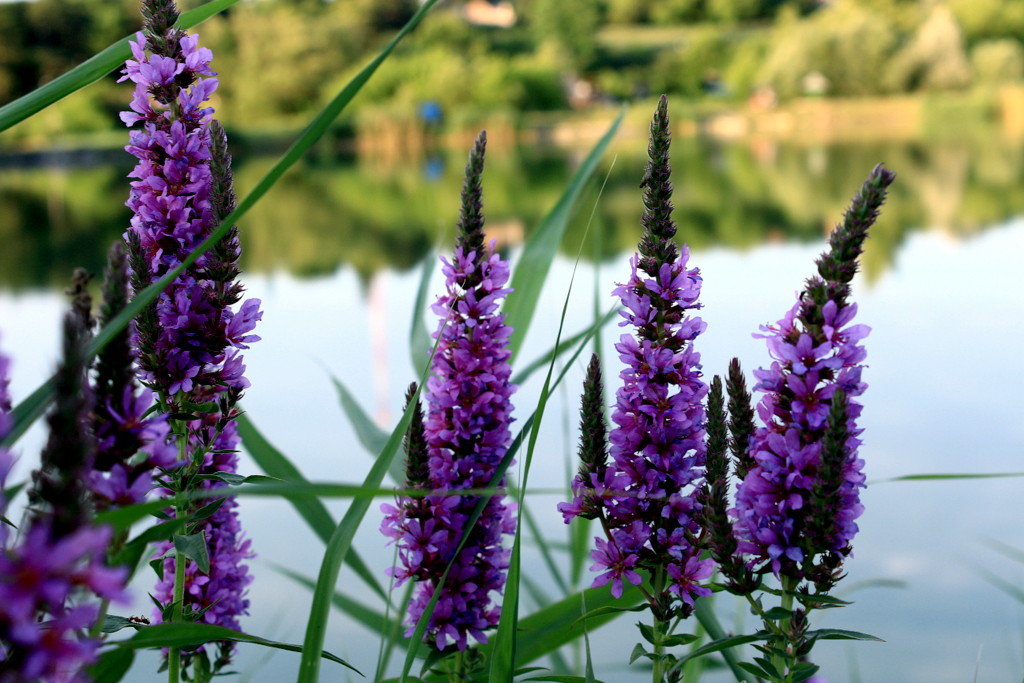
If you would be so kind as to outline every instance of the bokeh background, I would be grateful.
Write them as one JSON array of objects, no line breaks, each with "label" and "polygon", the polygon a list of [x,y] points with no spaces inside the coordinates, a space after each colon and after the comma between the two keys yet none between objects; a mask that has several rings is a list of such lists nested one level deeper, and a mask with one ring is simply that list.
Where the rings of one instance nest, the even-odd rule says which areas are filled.
[{"label": "bokeh background", "polygon": [[[626,121],[572,220],[520,359],[530,362],[552,345],[578,254],[566,331],[575,333],[611,304],[610,289],[627,276],[627,260],[639,235],[640,193],[647,123],[658,93],[669,93],[675,133],[673,156],[679,233],[704,273],[707,334],[699,340],[708,378],[738,354],[749,371],[766,361],[765,349],[750,333],[784,313],[850,197],[874,164],[883,160],[899,177],[870,241],[855,288],[869,336],[864,455],[871,485],[846,589],[855,606],[828,615],[827,625],[875,633],[887,643],[824,643],[814,651],[830,681],[1019,681],[1024,673],[1024,568],[1007,548],[1023,548],[1021,480],[1009,478],[950,482],[884,482],[888,478],[916,472],[1010,472],[1023,470],[1024,428],[1018,409],[1024,324],[1024,2],[1000,0],[838,0],[833,2],[730,0],[451,0],[442,3],[381,68],[329,135],[247,215],[241,227],[248,291],[264,301],[263,340],[247,354],[253,386],[244,403],[256,425],[312,479],[358,482],[370,464],[335,399],[330,373],[347,384],[382,427],[391,428],[413,371],[406,342],[421,265],[452,239],[465,150],[478,129],[487,127],[491,140],[484,182],[488,232],[512,258],[566,186],[581,159],[625,103]],[[0,343],[14,359],[14,396],[23,398],[54,365],[64,287],[74,266],[100,272],[107,247],[128,225],[125,132],[116,116],[131,95],[112,75],[0,135]],[[300,128],[415,10],[416,2],[401,0],[245,0],[197,28],[222,79],[214,103],[231,136],[239,193],[250,189]],[[38,0],[0,3],[0,105],[30,91],[139,26],[136,3],[119,0]],[[249,632],[301,643],[310,592],[278,573],[276,565],[315,577],[323,547],[286,503],[246,498],[241,514],[257,551]],[[584,362],[577,362],[548,410],[530,484],[537,487],[564,487],[575,444],[575,408]],[[626,619],[592,634],[596,666],[605,681],[643,680],[645,674],[624,664],[637,636]],[[379,636],[335,613],[326,647],[372,672]],[[242,647],[237,668],[250,681],[288,680],[298,658]],[[391,560],[373,512],[360,532],[356,547],[381,574]],[[533,548],[523,561],[532,582],[524,612],[557,592]],[[553,495],[528,501],[547,539],[566,540]],[[612,325],[599,340],[609,377],[618,373]],[[541,381],[535,377],[516,398],[521,420],[534,406]],[[36,461],[41,436],[36,432],[20,444],[22,474]],[[731,628],[742,628],[743,611],[724,598],[716,608]],[[344,571],[338,587],[371,602],[354,578]],[[141,574],[134,613],[145,613],[148,575]],[[129,680],[152,680],[151,660],[136,667]],[[324,680],[345,680],[343,671],[327,669]]]}]

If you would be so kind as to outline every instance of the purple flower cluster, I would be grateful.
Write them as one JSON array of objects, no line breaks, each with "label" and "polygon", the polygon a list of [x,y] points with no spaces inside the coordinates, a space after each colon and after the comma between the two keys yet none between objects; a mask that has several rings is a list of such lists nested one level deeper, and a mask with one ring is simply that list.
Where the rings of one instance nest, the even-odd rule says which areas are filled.
[{"label": "purple flower cluster", "polygon": [[[704,412],[702,401],[708,390],[700,375],[700,354],[694,351],[692,342],[707,327],[699,317],[682,315],[684,311],[698,308],[701,280],[698,269],[687,269],[688,251],[684,245],[676,261],[662,264],[656,277],[646,277],[638,268],[639,256],[631,259],[631,279],[614,291],[624,304],[624,323],[641,331],[639,337],[623,334],[616,348],[625,365],[612,416],[610,463],[603,480],[605,517],[609,540],[598,540],[594,569],[605,572],[596,579],[595,585],[613,584],[613,595],[621,595],[623,579],[638,586],[641,578],[630,568],[642,565],[663,566],[671,579],[670,590],[691,606],[695,597],[710,594],[696,583],[711,576],[713,562],[699,559],[700,551],[694,540],[700,532],[695,515],[698,508],[694,489],[702,473],[704,450]],[[673,316],[660,315],[665,309],[675,312]]]},{"label": "purple flower cluster", "polygon": [[[755,464],[738,488],[735,512],[739,551],[753,557],[755,562],[769,563],[774,573],[797,573],[795,567],[815,553],[847,549],[857,530],[855,519],[864,511],[859,501],[859,489],[864,486],[863,461],[856,457],[860,431],[855,425],[862,408],[853,398],[862,394],[867,385],[860,379],[866,352],[859,342],[870,332],[868,326],[851,324],[857,310],[856,303],[841,306],[831,299],[821,309],[823,325],[810,327],[800,321],[802,302],[798,302],[776,325],[761,327],[773,361],[770,367],[754,371],[759,383],[754,388],[764,393],[757,408],[764,425],[756,430],[750,450]],[[805,532],[808,516],[816,512],[810,502],[817,481],[831,400],[837,389],[849,396],[847,411],[848,439],[846,445],[848,456],[843,466],[838,518],[828,547],[808,548]]]},{"label": "purple flower cluster", "polygon": [[476,496],[441,495],[441,492],[488,487],[510,444],[511,393],[508,340],[511,332],[498,310],[501,299],[512,290],[505,288],[510,266],[496,254],[480,254],[457,247],[452,263],[442,258],[447,290],[431,308],[441,319],[435,338],[439,339],[428,384],[428,407],[425,425],[428,459],[426,488],[440,493],[386,507],[382,531],[398,543],[399,565],[391,571],[400,582],[410,579],[420,582],[410,603],[407,635],[411,635],[449,561],[452,565],[428,624],[427,638],[440,650],[452,645],[464,651],[469,636],[486,643],[485,629],[497,625],[500,611],[493,598],[503,590],[510,552],[502,547],[502,535],[515,533],[514,506],[497,495],[490,498],[460,553],[455,552],[467,522],[479,500]]},{"label": "purple flower cluster", "polygon": [[[238,629],[240,616],[248,614],[247,587],[253,582],[245,561],[254,557],[250,540],[244,536],[237,513],[237,502],[232,498],[226,498],[222,504],[195,532],[205,534],[210,562],[210,574],[202,574],[195,562],[187,564],[185,572],[185,605],[195,613],[202,613],[202,622]],[[208,473],[236,471],[238,457],[236,451],[240,441],[235,423],[230,421],[219,435],[213,452],[206,453],[202,471]],[[164,557],[163,578],[156,586],[155,597],[163,604],[169,604],[173,598],[174,557]],[[204,480],[203,488],[208,490],[223,488],[225,484],[214,479]],[[164,554],[172,550],[170,542],[159,545],[160,552]]]},{"label": "purple flower cluster", "polygon": [[[72,604],[77,594],[84,589],[105,599],[117,600],[122,598],[125,570],[108,568],[102,563],[110,536],[109,530],[83,526],[62,537],[55,536],[49,517],[32,516],[17,539],[8,524],[0,523],[0,682],[38,680],[60,682],[79,680],[80,669],[94,660],[98,642],[78,636],[82,630],[92,626],[98,617],[98,606],[94,604]],[[8,389],[10,360],[0,353],[0,439],[8,434],[12,424]],[[8,502],[4,493],[6,479],[13,465],[13,458],[7,450],[0,448],[0,516],[5,516]]]},{"label": "purple flower cluster", "polygon": [[[214,180],[211,168],[211,108],[203,106],[218,85],[210,66],[211,50],[198,47],[198,37],[168,28],[166,43],[171,54],[158,54],[140,33],[131,44],[134,59],[128,61],[122,79],[136,83],[130,111],[120,116],[128,126],[142,125],[131,132],[127,150],[137,158],[128,205],[134,213],[127,237],[138,241],[139,259],[148,270],[142,282],[151,282],[175,267],[208,235],[218,221],[210,200]],[[237,312],[223,304],[223,284],[206,276],[204,267],[212,264],[206,256],[161,293],[156,305],[156,339],[140,339],[140,359],[144,378],[169,399],[183,394],[190,402],[202,402],[226,388],[240,391],[248,386],[240,351],[259,338],[250,334],[261,315],[258,299],[246,300]]]}]

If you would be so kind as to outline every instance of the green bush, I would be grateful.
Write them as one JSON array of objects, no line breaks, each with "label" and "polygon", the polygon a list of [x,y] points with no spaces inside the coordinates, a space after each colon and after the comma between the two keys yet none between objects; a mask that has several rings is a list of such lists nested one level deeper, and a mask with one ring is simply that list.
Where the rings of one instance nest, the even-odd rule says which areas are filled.
[{"label": "green bush", "polygon": [[979,43],[973,50],[971,56],[972,69],[977,82],[984,83],[1001,83],[1019,80],[1024,77],[1024,48],[1019,41],[1011,39],[998,39]]}]

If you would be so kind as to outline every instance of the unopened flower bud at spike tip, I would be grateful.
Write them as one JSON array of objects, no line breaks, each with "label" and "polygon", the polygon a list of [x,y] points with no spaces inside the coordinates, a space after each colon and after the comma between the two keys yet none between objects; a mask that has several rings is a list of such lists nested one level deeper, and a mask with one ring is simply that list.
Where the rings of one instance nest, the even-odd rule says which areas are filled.
[{"label": "unopened flower bud at spike tip", "polygon": [[406,455],[406,487],[412,489],[422,488],[426,486],[429,474],[427,444],[424,431],[424,417],[421,404],[417,396],[418,384],[414,382],[408,387],[405,398],[406,410],[414,402],[410,424],[403,441],[404,448]]},{"label": "unopened flower bud at spike tip", "polygon": [[750,443],[755,431],[755,421],[751,395],[747,388],[745,377],[738,359],[734,357],[730,362],[726,386],[729,399],[728,404],[730,437],[729,446],[734,460],[737,477],[742,479],[755,463],[750,453]]},{"label": "unopened flower bud at spike tip", "polygon": [[[461,198],[456,245],[462,249],[464,254],[475,254],[474,262],[479,265],[484,258],[484,219],[482,203],[482,176],[484,165],[487,140],[486,130],[482,130],[478,135],[470,152],[465,171],[464,183]],[[473,277],[467,286],[475,286],[479,279]]]},{"label": "unopened flower bud at spike tip", "polygon": [[597,354],[592,354],[584,382],[580,413],[580,440],[578,452],[579,464],[578,472],[571,484],[574,497],[571,503],[560,503],[557,507],[567,524],[577,516],[587,519],[596,519],[602,515],[602,503],[598,489],[602,488],[608,463],[608,444],[604,405],[604,391],[600,360]]}]

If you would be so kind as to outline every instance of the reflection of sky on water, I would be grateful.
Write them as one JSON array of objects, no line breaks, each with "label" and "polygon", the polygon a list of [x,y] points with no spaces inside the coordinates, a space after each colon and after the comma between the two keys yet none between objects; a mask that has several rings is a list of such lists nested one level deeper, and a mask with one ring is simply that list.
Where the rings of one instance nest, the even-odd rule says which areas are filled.
[{"label": "reflection of sky on water", "polygon": [[[897,253],[894,266],[869,287],[859,280],[860,321],[871,325],[863,455],[872,480],[915,472],[1018,471],[1024,439],[1016,396],[1024,375],[1018,354],[1024,326],[1019,317],[1024,278],[1018,262],[1024,250],[1024,221],[1015,221],[961,242],[934,231],[913,234]],[[1020,525],[1021,480],[889,483],[873,486],[863,495],[867,507],[847,584],[881,578],[905,581],[907,588],[866,588],[853,595],[856,605],[827,615],[821,624],[863,630],[884,637],[888,643],[822,643],[816,653],[832,681],[853,680],[853,669],[866,681],[965,681],[979,668],[979,681],[1010,681],[1024,670],[1024,611],[978,577],[980,565],[1020,585],[1024,571],[981,545],[985,535],[1024,548]],[[300,279],[281,273],[249,277],[249,291],[264,300],[263,340],[247,356],[254,387],[244,403],[257,425],[313,479],[360,482],[370,464],[337,405],[324,365],[360,395],[367,411],[398,411],[411,371],[406,342],[417,273],[383,272],[371,283],[369,298],[351,268],[328,277]],[[706,333],[699,341],[707,375],[724,368],[731,354],[739,354],[748,371],[765,360],[764,346],[749,333],[785,312],[822,245],[783,243],[737,251],[716,247],[694,253],[694,263],[703,269]],[[259,553],[247,631],[300,643],[310,593],[272,571],[274,562],[315,577],[323,547],[286,503],[250,498],[242,504],[244,522]],[[23,397],[53,361],[60,298],[54,293],[4,294],[0,293],[3,348],[16,357],[13,391]],[[565,442],[565,421],[572,425],[583,365],[579,360],[546,415],[529,485],[537,487],[561,486],[572,445]],[[520,360],[530,361],[552,343],[572,263],[558,258]],[[607,681],[644,680],[619,668],[636,640],[630,618],[592,635],[596,663]],[[377,638],[338,614],[333,616],[326,646],[367,672],[376,661]],[[244,647],[237,666],[254,680],[288,680],[295,672],[297,656]],[[590,323],[594,272],[587,266],[578,275],[565,329],[572,333]],[[377,531],[376,504],[357,538],[357,548],[381,573],[392,557]],[[565,538],[553,497],[536,497],[530,505],[550,539]],[[545,589],[554,588],[534,550],[527,548],[523,567]],[[518,392],[517,417],[524,420],[543,379],[537,376]],[[346,569],[338,587],[370,603],[368,592]],[[602,267],[602,294],[625,273],[625,255],[614,273],[610,264]],[[613,376],[618,364],[609,351],[618,331],[609,327],[603,336],[606,366]],[[340,670],[325,663],[324,680],[343,680]],[[721,619],[732,624],[735,609],[722,601]],[[24,443],[23,452],[35,453],[38,437]],[[329,504],[338,517],[345,505]],[[136,591],[142,597],[149,573]]]}]

